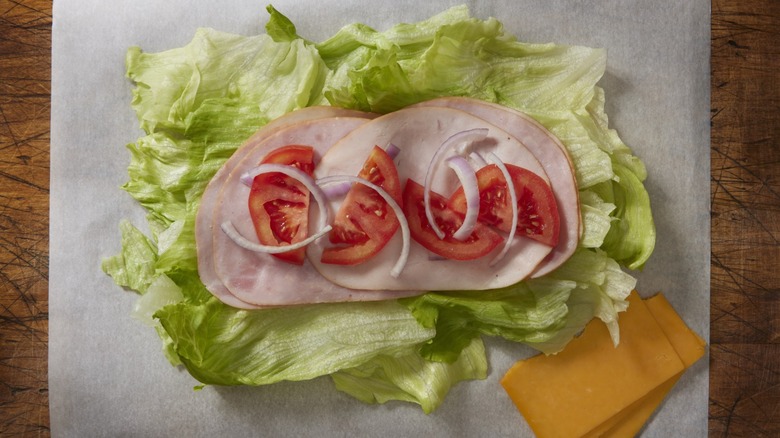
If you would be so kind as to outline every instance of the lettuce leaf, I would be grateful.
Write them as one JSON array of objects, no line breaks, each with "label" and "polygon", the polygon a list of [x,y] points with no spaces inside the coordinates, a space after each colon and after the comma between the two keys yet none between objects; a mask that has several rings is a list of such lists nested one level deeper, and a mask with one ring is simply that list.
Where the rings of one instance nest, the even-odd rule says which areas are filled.
[{"label": "lettuce leaf", "polygon": [[351,303],[269,309],[261,311],[239,311],[224,305],[215,297],[196,305],[183,302],[166,305],[154,314],[175,343],[175,351],[190,373],[202,383],[224,385],[258,385],[274,383],[283,380],[306,380],[363,364],[378,355],[391,357],[407,355],[414,352],[414,346],[430,338],[434,331],[420,326],[404,308],[394,301],[367,303]]},{"label": "lettuce leaf", "polygon": [[603,74],[607,59],[603,50],[572,46],[521,43],[513,36],[504,32],[502,24],[496,19],[481,20],[470,17],[466,6],[458,6],[417,24],[401,24],[381,33],[361,24],[347,25],[331,38],[316,46],[325,63],[334,71],[327,84],[324,93],[332,105],[385,113],[399,109],[407,105],[442,96],[467,96],[498,103],[529,112],[533,110],[568,110],[585,107],[593,98],[595,84]]},{"label": "lettuce leaf", "polygon": [[569,295],[576,284],[569,281],[532,280],[504,288],[485,291],[476,294],[469,291],[433,292],[417,297],[402,300],[422,325],[436,329],[436,336],[420,348],[421,355],[430,360],[451,363],[458,359],[462,349],[469,345],[472,339],[480,335],[499,336],[512,341],[530,344],[548,341],[564,325],[568,312],[566,305]]},{"label": "lettuce leaf", "polygon": [[398,357],[379,356],[360,366],[339,371],[331,375],[337,389],[346,393],[366,403],[383,403],[393,400],[405,401],[419,404],[425,413],[430,413],[440,406],[453,384],[465,380],[485,379],[487,375],[487,363],[484,346],[481,339],[477,337],[472,339],[453,363],[445,363],[426,360],[416,353]]},{"label": "lettuce leaf", "polygon": [[[603,320],[618,343],[617,319],[636,281],[620,267],[640,268],[653,251],[655,236],[643,164],[609,127],[604,108],[604,92],[596,85],[606,69],[605,50],[584,47],[523,43],[505,32],[498,19],[473,19],[465,6],[454,7],[419,23],[401,24],[381,32],[359,23],[347,25],[330,38],[319,43],[305,40],[288,18],[270,6],[266,35],[241,36],[200,28],[188,45],[158,53],[146,53],[136,46],[127,50],[127,76],[134,84],[132,105],[145,135],[130,144],[129,180],[122,188],[147,211],[149,238],[128,222],[122,222],[122,253],[105,260],[102,267],[118,284],[141,293],[135,315],[155,327],[163,342],[163,351],[173,365],[183,365],[199,382],[223,385],[258,385],[330,375],[339,389],[369,404],[397,400],[418,403],[426,414],[439,406],[452,385],[462,380],[485,378],[487,365],[482,336],[497,336],[532,346],[548,355],[560,351],[594,316]],[[401,300],[378,303],[349,303],[247,311],[227,307],[210,294],[198,277],[193,225],[202,193],[209,180],[244,140],[270,120],[297,108],[325,104],[385,113],[438,96],[469,96],[525,111],[561,139],[571,155],[580,192],[584,233],[575,256],[549,275],[501,289],[478,292],[438,292]]]},{"label": "lettuce leaf", "polygon": [[139,230],[128,221],[124,220],[119,224],[122,235],[122,249],[121,253],[103,260],[102,265],[103,271],[109,274],[117,285],[126,287],[143,295],[154,281],[156,276],[155,267],[158,258],[156,246]]}]

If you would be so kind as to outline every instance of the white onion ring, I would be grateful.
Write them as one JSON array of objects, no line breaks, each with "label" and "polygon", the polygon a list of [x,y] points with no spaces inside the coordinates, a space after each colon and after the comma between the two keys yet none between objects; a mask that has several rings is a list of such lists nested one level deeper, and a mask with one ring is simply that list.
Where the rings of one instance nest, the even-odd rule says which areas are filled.
[{"label": "white onion ring", "polygon": [[279,246],[262,245],[254,242],[247,239],[237,231],[231,221],[226,221],[221,224],[221,228],[225,234],[239,246],[243,248],[251,251],[272,254],[277,254],[290,251],[304,247],[328,233],[333,228],[329,225],[327,225],[314,234],[301,241],[292,244]]},{"label": "white onion ring", "polygon": [[328,199],[332,199],[343,196],[347,194],[351,188],[353,184],[347,181],[337,184],[332,184],[327,187],[322,187],[322,189]]},{"label": "white onion ring", "polygon": [[458,230],[453,233],[452,237],[457,240],[462,241],[469,237],[477,223],[480,207],[480,193],[476,173],[467,160],[461,156],[454,156],[447,159],[448,166],[455,172],[463,188],[466,201],[467,208],[464,220]]},{"label": "white onion ring", "polygon": [[282,253],[304,247],[326,234],[333,228],[327,224],[328,214],[325,194],[316,184],[311,176],[296,167],[280,164],[266,163],[253,168],[242,174],[239,180],[250,187],[256,176],[269,173],[282,173],[302,183],[309,191],[321,208],[317,227],[319,231],[303,240],[292,244],[279,246],[263,245],[249,240],[239,233],[231,222],[227,221],[221,224],[221,230],[239,246],[250,251],[274,254]]},{"label": "white onion ring", "polygon": [[[340,184],[330,184],[327,188],[323,187],[323,192],[326,194],[327,198],[331,199],[346,195],[354,183],[349,181],[345,181]],[[385,150],[388,155],[393,160],[397,157],[401,150],[395,144],[389,143]]]},{"label": "white onion ring", "polygon": [[401,208],[388,192],[379,186],[359,177],[346,175],[336,175],[321,178],[315,182],[321,186],[346,182],[362,184],[376,191],[388,204],[392,208],[398,219],[401,228],[403,244],[401,254],[390,273],[396,279],[401,273],[407,262],[410,250],[410,239],[411,241],[409,226]]},{"label": "white onion ring", "polygon": [[[430,162],[425,176],[424,193],[424,203],[426,216],[431,227],[439,238],[442,239],[446,236],[436,224],[430,204],[430,196],[432,182],[438,163],[445,152],[453,145],[464,143],[468,144],[482,140],[488,135],[488,128],[476,128],[459,132],[447,138],[436,151]],[[465,152],[461,150],[459,153]]]},{"label": "white onion ring", "polygon": [[487,161],[485,159],[482,155],[475,151],[474,151],[469,154],[469,157],[476,168],[479,169],[488,165]]},{"label": "white onion ring", "polygon": [[491,152],[488,155],[488,161],[491,163],[496,165],[501,171],[507,183],[507,189],[509,193],[510,200],[512,207],[512,222],[508,238],[506,240],[502,249],[490,263],[489,265],[492,266],[498,263],[505,256],[513,242],[518,222],[518,217],[517,196],[511,176],[507,168],[501,159],[494,153]]},{"label": "white onion ring", "polygon": [[302,183],[308,190],[320,207],[319,223],[317,225],[316,229],[322,229],[327,225],[328,219],[328,214],[325,194],[322,190],[315,182],[313,178],[298,168],[292,166],[279,164],[268,163],[259,165],[249,170],[241,175],[241,181],[253,181],[256,176],[268,173],[282,173]]}]

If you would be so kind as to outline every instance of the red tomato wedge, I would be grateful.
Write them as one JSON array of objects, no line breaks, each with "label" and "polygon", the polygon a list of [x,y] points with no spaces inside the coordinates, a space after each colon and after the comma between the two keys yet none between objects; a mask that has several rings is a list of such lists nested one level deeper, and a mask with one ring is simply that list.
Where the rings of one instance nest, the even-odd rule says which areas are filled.
[{"label": "red tomato wedge", "polygon": [[[300,182],[280,173],[260,174],[254,178],[248,201],[249,210],[257,236],[261,244],[277,246],[296,243],[306,238],[308,233],[309,190]],[[289,145],[273,150],[263,159],[261,164],[273,163],[294,166],[312,176],[314,168],[312,146]],[[299,265],[303,264],[305,257],[305,247],[294,250],[272,255],[280,260]]]},{"label": "red tomato wedge", "polygon": [[[337,213],[332,225],[333,229],[329,234],[329,241],[335,245],[324,250],[321,258],[322,264],[353,265],[366,261],[382,250],[400,226],[397,218],[388,204],[376,191],[362,184],[353,184]],[[367,180],[387,191],[394,200],[401,205],[401,188],[397,169],[391,157],[382,148],[375,146],[357,176]]]},{"label": "red tomato wedge", "polygon": [[[518,201],[518,216],[517,235],[527,237],[554,248],[558,243],[560,231],[560,220],[556,201],[552,190],[545,180],[532,172],[517,166],[506,164],[513,181]],[[510,204],[506,181],[500,169],[495,165],[488,165],[476,172],[480,195],[480,208],[478,221],[504,232],[510,232],[512,218],[512,208]],[[467,208],[463,188],[459,187],[453,194],[447,204],[452,210],[465,214]]]},{"label": "red tomato wedge", "polygon": [[447,198],[437,193],[431,191],[431,205],[435,219],[440,228],[445,234],[444,239],[440,239],[433,230],[427,220],[424,203],[424,187],[408,178],[403,195],[403,209],[409,225],[411,237],[422,246],[434,253],[448,259],[465,261],[479,258],[491,252],[503,239],[500,235],[485,225],[477,223],[471,235],[463,241],[456,240],[451,236],[458,229],[463,221],[463,214],[447,208]]}]

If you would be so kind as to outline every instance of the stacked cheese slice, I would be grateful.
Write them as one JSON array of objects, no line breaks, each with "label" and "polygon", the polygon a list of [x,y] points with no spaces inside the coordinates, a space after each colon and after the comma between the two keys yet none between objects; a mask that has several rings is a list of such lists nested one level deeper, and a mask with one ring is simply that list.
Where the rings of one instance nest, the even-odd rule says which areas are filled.
[{"label": "stacked cheese slice", "polygon": [[705,342],[688,328],[666,299],[660,294],[643,301],[634,291],[629,298],[630,306],[628,311],[620,315],[621,343],[615,348],[604,324],[594,320],[586,328],[582,335],[574,340],[560,354],[553,356],[538,356],[516,363],[500,382],[538,437],[633,437],[642,427],[686,369],[704,355]]}]

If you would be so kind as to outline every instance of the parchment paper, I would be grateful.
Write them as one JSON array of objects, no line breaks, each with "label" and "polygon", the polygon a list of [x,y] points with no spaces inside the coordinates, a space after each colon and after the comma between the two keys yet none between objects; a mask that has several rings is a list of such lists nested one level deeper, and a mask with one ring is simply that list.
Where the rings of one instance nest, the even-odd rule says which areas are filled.
[{"label": "parchment paper", "polygon": [[[531,431],[497,382],[511,364],[531,351],[503,341],[488,340],[490,368],[488,380],[457,384],[439,410],[427,416],[415,405],[400,402],[370,407],[336,391],[328,378],[256,388],[216,388],[192,391],[197,382],[185,372],[168,365],[155,332],[129,316],[137,295],[120,290],[100,269],[100,260],[120,251],[118,224],[123,217],[145,230],[144,211],[118,187],[127,180],[128,151],[123,147],[141,134],[129,105],[131,85],[123,75],[126,48],[135,44],[150,52],[182,46],[191,40],[196,28],[208,26],[233,33],[252,34],[264,32],[266,2],[250,1],[56,0],[54,6],[52,81],[51,207],[49,369],[52,433],[56,436],[528,436]],[[607,72],[600,84],[606,90],[609,120],[649,169],[648,184],[658,231],[657,249],[639,278],[638,288],[645,296],[662,290],[690,326],[708,339],[709,315],[709,2],[667,0],[650,4],[638,0],[576,1],[468,1],[474,17],[496,16],[520,40],[606,47],[608,54]],[[419,21],[460,2],[456,1],[318,0],[276,1],[273,5],[296,23],[300,35],[320,41],[350,22],[361,21],[383,31],[394,23]],[[707,425],[708,373],[706,356],[687,372],[644,432],[644,436],[706,436]]]}]

